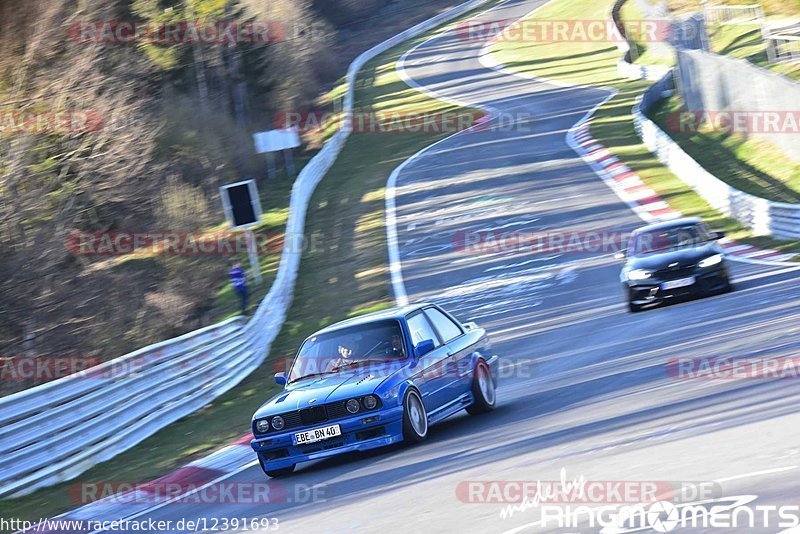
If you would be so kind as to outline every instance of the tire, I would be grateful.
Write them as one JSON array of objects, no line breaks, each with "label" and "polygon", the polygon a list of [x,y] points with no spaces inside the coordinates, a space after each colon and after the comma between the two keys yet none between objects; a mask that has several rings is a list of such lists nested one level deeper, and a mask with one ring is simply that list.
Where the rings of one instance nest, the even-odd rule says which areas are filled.
[{"label": "tire", "polygon": [[641,311],[642,309],[641,305],[633,304],[633,292],[629,287],[626,291],[626,295],[627,303],[628,308],[631,313],[636,313]]},{"label": "tire", "polygon": [[474,402],[465,409],[469,414],[476,415],[488,412],[494,409],[496,401],[496,387],[488,365],[480,359],[476,366],[473,378],[472,390]]},{"label": "tire", "polygon": [[285,468],[273,470],[265,470],[265,473],[271,478],[278,478],[287,476],[293,473],[295,469],[296,465],[292,465]]},{"label": "tire", "polygon": [[407,390],[403,403],[403,435],[404,441],[411,443],[416,443],[424,441],[427,437],[428,429],[428,423],[427,414],[419,392],[415,389],[411,388]]},{"label": "tire", "polygon": [[726,280],[726,283],[722,291],[723,294],[730,293],[734,291],[734,287],[731,281],[729,276]]},{"label": "tire", "polygon": [[628,308],[631,313],[637,313],[641,311],[642,311],[642,307],[639,305],[634,304],[632,301],[628,300]]}]

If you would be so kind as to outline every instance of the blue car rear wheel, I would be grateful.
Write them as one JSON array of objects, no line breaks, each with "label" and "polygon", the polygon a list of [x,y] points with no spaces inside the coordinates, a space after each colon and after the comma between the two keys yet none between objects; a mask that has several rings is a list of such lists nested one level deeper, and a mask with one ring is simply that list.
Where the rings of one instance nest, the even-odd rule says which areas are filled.
[{"label": "blue car rear wheel", "polygon": [[476,365],[473,378],[472,392],[475,402],[466,408],[467,412],[474,415],[488,412],[494,409],[496,400],[496,394],[494,381],[490,370],[487,364],[481,360]]}]

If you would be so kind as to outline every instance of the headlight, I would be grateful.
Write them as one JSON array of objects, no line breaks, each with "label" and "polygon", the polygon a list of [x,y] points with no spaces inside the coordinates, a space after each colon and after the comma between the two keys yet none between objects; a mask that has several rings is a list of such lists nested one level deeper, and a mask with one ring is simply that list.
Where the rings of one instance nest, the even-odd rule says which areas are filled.
[{"label": "headlight", "polygon": [[280,416],[276,416],[271,419],[271,424],[274,429],[279,431],[283,429],[285,425],[285,423],[284,419]]},{"label": "headlight", "polygon": [[642,280],[647,279],[651,277],[651,272],[644,270],[638,269],[634,269],[636,270],[631,270],[628,274],[628,278],[631,280]]},{"label": "headlight", "polygon": [[353,414],[357,413],[360,409],[360,405],[357,399],[351,399],[346,402],[346,408],[349,413]]},{"label": "headlight", "polygon": [[367,410],[371,410],[375,408],[378,404],[378,400],[376,396],[372,395],[366,395],[362,400],[364,406]]},{"label": "headlight", "polygon": [[705,268],[720,264],[723,260],[723,256],[720,254],[715,254],[700,261],[698,265],[702,268]]},{"label": "headlight", "polygon": [[265,433],[269,431],[270,425],[269,426],[269,421],[265,419],[262,419],[257,421],[255,426],[258,433]]}]

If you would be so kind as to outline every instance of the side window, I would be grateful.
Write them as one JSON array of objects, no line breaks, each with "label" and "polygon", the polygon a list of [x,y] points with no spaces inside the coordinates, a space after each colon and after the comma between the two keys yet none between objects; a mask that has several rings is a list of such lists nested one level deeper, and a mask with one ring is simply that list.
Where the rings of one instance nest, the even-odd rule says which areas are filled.
[{"label": "side window", "polygon": [[415,346],[420,342],[428,339],[433,340],[435,348],[441,345],[440,341],[427,318],[423,313],[418,313],[408,319],[408,326],[411,334],[412,342]]},{"label": "side window", "polygon": [[439,310],[435,308],[425,308],[425,313],[434,325],[446,343],[463,334],[461,327],[456,324],[447,316]]}]

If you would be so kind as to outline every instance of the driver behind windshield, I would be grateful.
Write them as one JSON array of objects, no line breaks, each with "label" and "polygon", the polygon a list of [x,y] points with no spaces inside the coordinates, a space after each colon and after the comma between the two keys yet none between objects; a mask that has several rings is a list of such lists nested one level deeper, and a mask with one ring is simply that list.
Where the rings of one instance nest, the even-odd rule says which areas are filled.
[{"label": "driver behind windshield", "polygon": [[364,365],[384,363],[404,359],[406,355],[401,328],[396,320],[366,324],[322,334],[307,340],[301,348],[290,373],[290,381],[298,380],[307,377],[334,373],[346,368],[353,368]]}]

